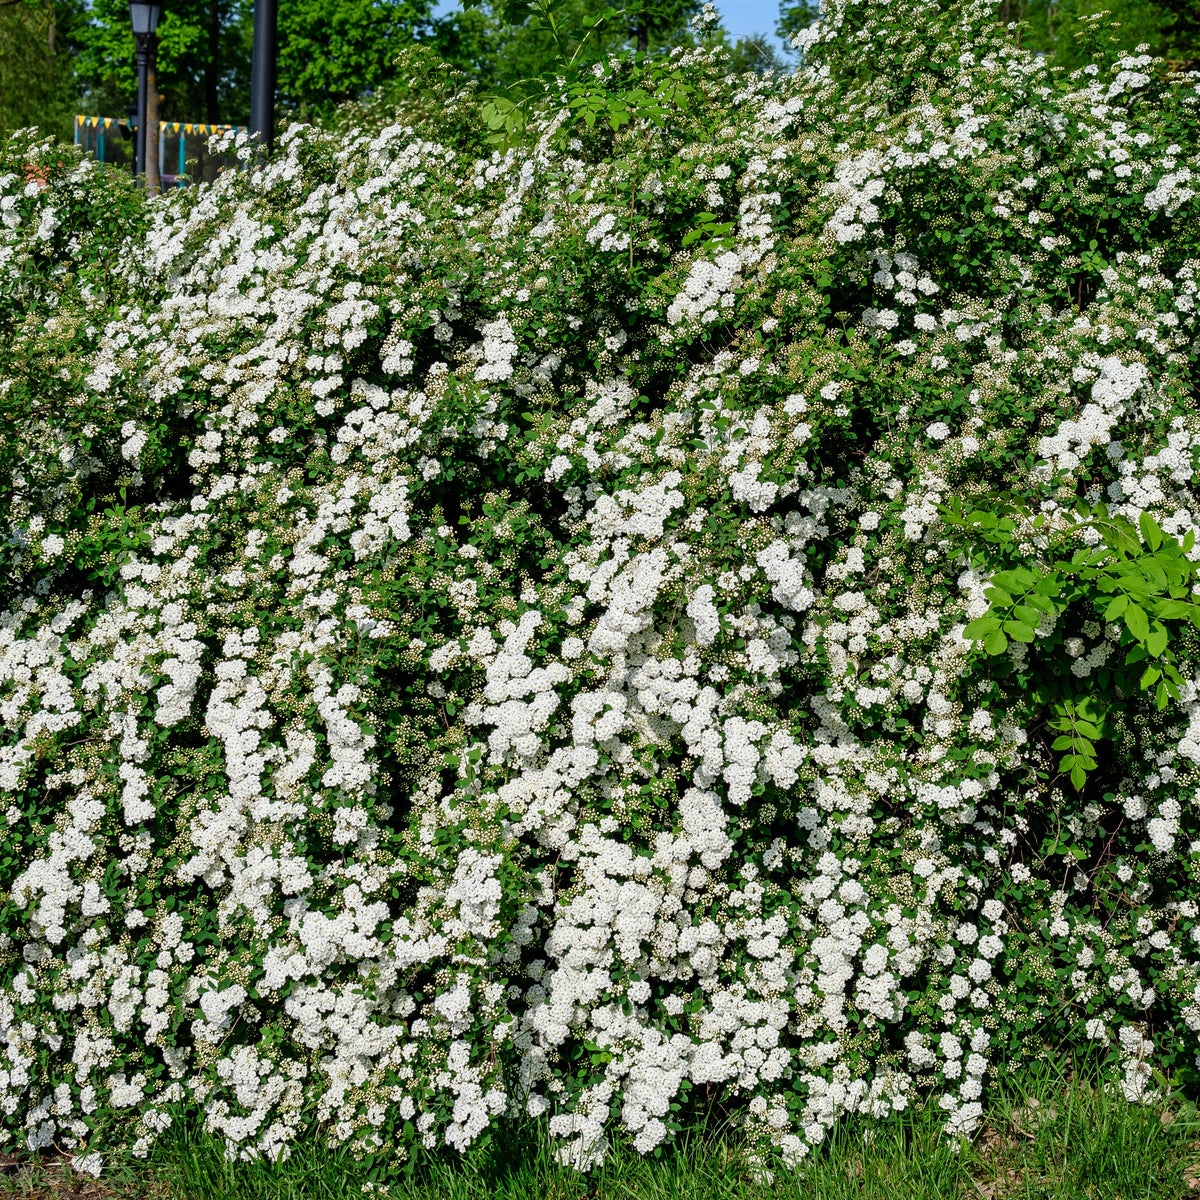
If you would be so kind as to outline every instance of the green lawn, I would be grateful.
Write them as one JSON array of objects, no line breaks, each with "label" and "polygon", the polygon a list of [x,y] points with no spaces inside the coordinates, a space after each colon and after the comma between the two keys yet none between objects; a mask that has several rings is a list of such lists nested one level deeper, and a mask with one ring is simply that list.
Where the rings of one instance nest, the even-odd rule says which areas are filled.
[{"label": "green lawn", "polygon": [[[939,1134],[939,1115],[933,1106],[872,1127],[859,1122],[844,1126],[795,1173],[778,1173],[772,1182],[757,1181],[736,1133],[716,1131],[688,1138],[663,1157],[643,1159],[618,1147],[602,1169],[585,1177],[557,1165],[537,1125],[507,1130],[460,1160],[427,1159],[415,1165],[409,1179],[373,1193],[389,1200],[856,1200],[1156,1200],[1177,1200],[1200,1188],[1200,1128],[1189,1109],[1132,1104],[1079,1083],[1064,1085],[1046,1078],[997,1100],[972,1143],[952,1143]],[[164,1200],[361,1200],[364,1169],[347,1155],[310,1144],[299,1146],[289,1161],[280,1165],[226,1163],[219,1145],[203,1135],[168,1136],[149,1163],[112,1164],[102,1180],[72,1175],[63,1162],[50,1159],[9,1165],[0,1183],[0,1195],[42,1200],[69,1196],[84,1200],[160,1197]]]}]

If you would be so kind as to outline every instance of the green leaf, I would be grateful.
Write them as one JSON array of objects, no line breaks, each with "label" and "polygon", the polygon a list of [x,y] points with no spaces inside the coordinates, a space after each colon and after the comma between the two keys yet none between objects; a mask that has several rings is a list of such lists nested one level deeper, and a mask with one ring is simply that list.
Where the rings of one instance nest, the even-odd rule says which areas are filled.
[{"label": "green leaf", "polygon": [[1146,649],[1151,656],[1156,657],[1160,656],[1167,647],[1169,639],[1168,630],[1158,622],[1154,623],[1145,640]]},{"label": "green leaf", "polygon": [[985,637],[983,642],[985,650],[992,655],[999,655],[1006,651],[1008,645],[1008,641],[1003,631],[998,628]]},{"label": "green leaf", "polygon": [[1159,590],[1169,587],[1167,574],[1160,563],[1153,559],[1142,559],[1143,573],[1153,586]]},{"label": "green leaf", "polygon": [[1157,667],[1151,666],[1146,669],[1141,678],[1139,685],[1142,690],[1149,689],[1159,680],[1161,673]]},{"label": "green leaf", "polygon": [[1135,605],[1130,605],[1124,613],[1124,622],[1131,635],[1139,642],[1144,642],[1149,632],[1149,623],[1147,615],[1143,609]]},{"label": "green leaf", "polygon": [[1157,551],[1163,542],[1163,534],[1149,513],[1142,512],[1139,517],[1139,525],[1143,539],[1150,547],[1152,551]]},{"label": "green leaf", "polygon": [[1004,632],[1015,641],[1026,643],[1032,643],[1036,637],[1036,630],[1019,621],[1007,620],[1003,624]]},{"label": "green leaf", "polygon": [[1034,585],[1031,595],[1027,597],[1032,603],[1032,596],[1036,595],[1057,598],[1061,593],[1063,587],[1060,579],[1056,574],[1045,578]]},{"label": "green leaf", "polygon": [[1077,764],[1071,769],[1070,776],[1071,783],[1077,791],[1082,789],[1087,780],[1086,772],[1081,765]]},{"label": "green leaf", "polygon": [[1159,603],[1154,614],[1161,619],[1184,619],[1190,617],[1190,611],[1194,606],[1182,600],[1166,600]]},{"label": "green leaf", "polygon": [[1000,628],[1001,622],[999,618],[989,615],[977,619],[969,623],[963,631],[963,636],[970,640],[979,640],[992,631]]},{"label": "green leaf", "polygon": [[1109,604],[1105,610],[1104,614],[1104,618],[1107,623],[1113,623],[1124,614],[1127,608],[1129,601],[1128,596],[1122,593],[1116,596]]},{"label": "green leaf", "polygon": [[1024,604],[1043,614],[1054,615],[1059,611],[1052,599],[1035,591],[1027,594],[1024,599]]},{"label": "green leaf", "polygon": [[1000,607],[1010,607],[1013,603],[1013,597],[1008,593],[996,587],[990,587],[985,590],[984,594],[993,606]]},{"label": "green leaf", "polygon": [[994,586],[1010,592],[1024,592],[1031,588],[1039,579],[1039,575],[1026,568],[1016,568],[1012,570],[998,572],[993,575],[990,581]]}]

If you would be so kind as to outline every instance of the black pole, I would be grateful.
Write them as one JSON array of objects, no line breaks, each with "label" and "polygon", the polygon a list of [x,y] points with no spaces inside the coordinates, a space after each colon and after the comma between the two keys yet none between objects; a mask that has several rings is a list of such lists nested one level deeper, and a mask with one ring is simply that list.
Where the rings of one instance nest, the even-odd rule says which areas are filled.
[{"label": "black pole", "polygon": [[138,76],[137,125],[135,132],[135,178],[144,176],[146,161],[147,108],[148,96],[148,73],[150,54],[150,34],[138,34],[136,38],[136,56]]},{"label": "black pole", "polygon": [[255,0],[253,38],[251,92],[251,132],[264,148],[271,149],[274,139],[274,107],[276,83],[277,37],[277,0]]}]

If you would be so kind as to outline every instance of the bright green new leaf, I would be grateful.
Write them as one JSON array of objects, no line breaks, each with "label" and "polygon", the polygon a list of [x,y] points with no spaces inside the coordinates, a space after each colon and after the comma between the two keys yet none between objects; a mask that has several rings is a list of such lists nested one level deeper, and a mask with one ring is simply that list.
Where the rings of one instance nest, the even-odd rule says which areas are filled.
[{"label": "bright green new leaf", "polygon": [[1104,613],[1104,618],[1106,622],[1110,623],[1114,622],[1124,614],[1129,604],[1129,597],[1125,594],[1118,594],[1107,606]]},{"label": "bright green new leaf", "polygon": [[1139,517],[1139,527],[1144,541],[1149,545],[1152,550],[1157,551],[1163,542],[1163,533],[1150,514],[1143,511]]},{"label": "bright green new leaf", "polygon": [[1012,620],[1006,620],[1003,624],[1003,631],[1014,640],[1023,643],[1032,643],[1036,636],[1036,630],[1020,621]]},{"label": "bright green new leaf", "polygon": [[1165,627],[1156,621],[1146,636],[1145,643],[1146,649],[1151,656],[1156,657],[1162,655],[1168,645],[1169,635]]},{"label": "bright green new leaf", "polygon": [[1131,635],[1139,642],[1144,642],[1149,632],[1149,622],[1146,612],[1141,608],[1135,605],[1130,605],[1123,615],[1125,624]]},{"label": "bright green new leaf", "polygon": [[962,635],[969,640],[979,640],[992,631],[1000,628],[1001,622],[999,618],[992,616],[986,616],[976,619],[967,624]]}]

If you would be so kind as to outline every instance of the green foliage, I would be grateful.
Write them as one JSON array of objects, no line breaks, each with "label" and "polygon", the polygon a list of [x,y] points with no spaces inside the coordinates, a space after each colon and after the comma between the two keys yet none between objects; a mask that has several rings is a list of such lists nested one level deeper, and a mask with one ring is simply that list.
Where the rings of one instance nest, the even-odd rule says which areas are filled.
[{"label": "green foliage", "polygon": [[[456,140],[475,137],[477,144],[506,150],[522,141],[534,112],[562,103],[589,130],[599,123],[611,130],[628,123],[634,113],[652,119],[664,103],[680,103],[686,95],[678,70],[656,71],[649,93],[632,81],[630,61],[620,66],[613,56],[632,53],[639,43],[638,29],[645,33],[647,50],[656,58],[666,47],[691,41],[685,18],[698,6],[691,3],[650,3],[643,5],[599,6],[574,0],[550,0],[493,7],[480,1],[437,19],[427,40],[402,51],[391,72],[345,111],[314,115],[329,128],[345,128],[351,118],[367,127],[381,128],[399,117],[407,121],[434,116],[428,95],[439,95],[446,121],[433,120],[428,129],[443,137],[447,120]],[[460,119],[468,95],[475,95],[475,133],[468,133]],[[757,50],[745,54],[750,67],[761,69],[768,60]]]},{"label": "green foliage", "polygon": [[755,33],[749,36],[741,37],[731,44],[729,65],[731,73],[740,75],[750,71],[760,75],[767,71],[782,71],[788,69],[788,64],[769,36],[763,33]]},{"label": "green foliage", "polygon": [[1183,69],[1200,61],[1200,7],[1192,0],[1036,0],[1000,0],[996,12],[1002,24],[1014,23],[1017,42],[1033,50],[1051,55],[1057,64],[1067,68],[1079,68],[1091,60],[1098,37],[1104,45],[1114,46],[1126,53],[1134,52],[1138,45],[1145,45],[1151,54],[1164,57]]},{"label": "green foliage", "polygon": [[393,63],[398,53],[414,41],[432,34],[432,0],[298,0],[279,6],[278,96],[281,106],[307,114],[327,114],[338,104],[375,89],[394,76]]},{"label": "green foliage", "polygon": [[[248,117],[249,58],[252,0],[176,0],[166,5],[158,29],[156,83],[161,94],[160,119],[243,123]],[[136,96],[136,58],[127,0],[88,0],[85,19],[72,26],[70,44],[79,106],[92,114],[123,117]]]},{"label": "green foliage", "polygon": [[340,105],[327,117],[320,119],[321,127],[344,134],[354,130],[382,130],[400,119],[423,137],[440,140],[464,153],[486,153],[484,124],[481,120],[476,81],[467,74],[453,67],[431,46],[417,42],[399,53],[394,63],[395,75],[369,95]]},{"label": "green foliage", "polygon": [[[688,21],[700,8],[699,0],[628,0],[614,4],[591,0],[513,0],[489,5],[483,0],[465,0],[462,14],[450,14],[439,28],[436,43],[452,64],[473,74],[483,86],[526,94],[533,83],[567,67],[587,65],[623,49],[657,53],[690,40]],[[490,40],[491,52],[483,50],[483,40]]]},{"label": "green foliage", "polygon": [[[1175,17],[1161,0],[1068,0],[1056,3],[1023,3],[1019,0],[1002,0],[997,11],[1001,21],[1020,23],[1015,35],[1021,44],[1033,50],[1050,54],[1057,65],[1074,69],[1092,61],[1097,38],[1129,54],[1140,44],[1146,44],[1154,54],[1185,58],[1200,49],[1200,44],[1181,26],[1177,31]],[[1188,0],[1181,8],[1191,7]]]},{"label": "green foliage", "polygon": [[[279,6],[278,104],[307,118],[329,116],[339,103],[378,89],[394,77],[394,60],[415,39],[433,36],[432,0],[303,0]],[[166,7],[159,29],[157,82],[163,97],[160,113],[162,119],[246,123],[249,112],[249,71],[253,10],[252,0],[180,0]],[[73,30],[76,83],[89,110],[122,116],[136,89],[135,59],[125,0],[90,0],[88,19]]]},{"label": "green foliage", "polygon": [[69,30],[73,11],[59,0],[18,0],[0,6],[0,139],[15,130],[36,125],[63,138],[69,136],[73,103],[70,61],[65,53],[65,33]]},{"label": "green foliage", "polygon": [[[97,562],[118,563],[127,541],[125,516],[109,525],[96,495],[61,487],[70,471],[44,441],[46,416],[53,411],[87,447],[104,422],[109,407],[71,404],[69,398],[79,384],[82,361],[99,343],[100,328],[66,316],[82,288],[97,299],[97,323],[117,311],[113,298],[114,281],[122,262],[122,244],[143,229],[143,199],[127,174],[101,170],[90,160],[81,161],[70,147],[27,135],[9,138],[0,149],[0,174],[33,182],[32,193],[23,195],[8,211],[24,235],[11,246],[0,282],[0,341],[20,343],[26,347],[0,399],[0,507],[29,504],[69,507],[97,540]],[[45,226],[32,218],[49,201],[54,219]],[[12,548],[0,549],[0,560]]]},{"label": "green foliage", "polygon": [[597,64],[596,70],[578,73],[565,86],[558,83],[517,103],[504,96],[489,96],[481,105],[481,115],[486,131],[486,143],[502,150],[518,144],[525,138],[533,114],[560,106],[565,116],[556,138],[562,144],[578,127],[591,132],[599,127],[614,133],[634,121],[661,126],[673,111],[678,112],[693,91],[679,67],[668,59],[653,59],[638,69],[628,61]]},{"label": "green foliage", "polygon": [[[1196,539],[1191,530],[1180,540],[1164,533],[1149,513],[1142,513],[1136,526],[1122,516],[1110,515],[1105,505],[1078,504],[1073,512],[1052,519],[1014,504],[969,512],[955,499],[942,511],[945,522],[969,538],[972,566],[988,575],[988,612],[967,624],[962,634],[1000,662],[993,670],[994,678],[1014,677],[1024,698],[1052,713],[1047,726],[1061,735],[1053,741],[1053,750],[1066,751],[1058,765],[1078,790],[1097,766],[1095,743],[1101,739],[1107,714],[1138,690],[1151,691],[1160,710],[1179,697],[1183,681],[1172,643],[1185,623],[1200,630],[1200,606],[1191,599],[1198,566],[1189,556]],[[1104,664],[1085,686],[1073,673],[1068,644],[1081,625],[1098,617],[1116,633],[1116,665]],[[1014,667],[1003,662],[1011,641],[1036,646],[1025,663]],[[1027,565],[995,568],[1016,558]]]}]

